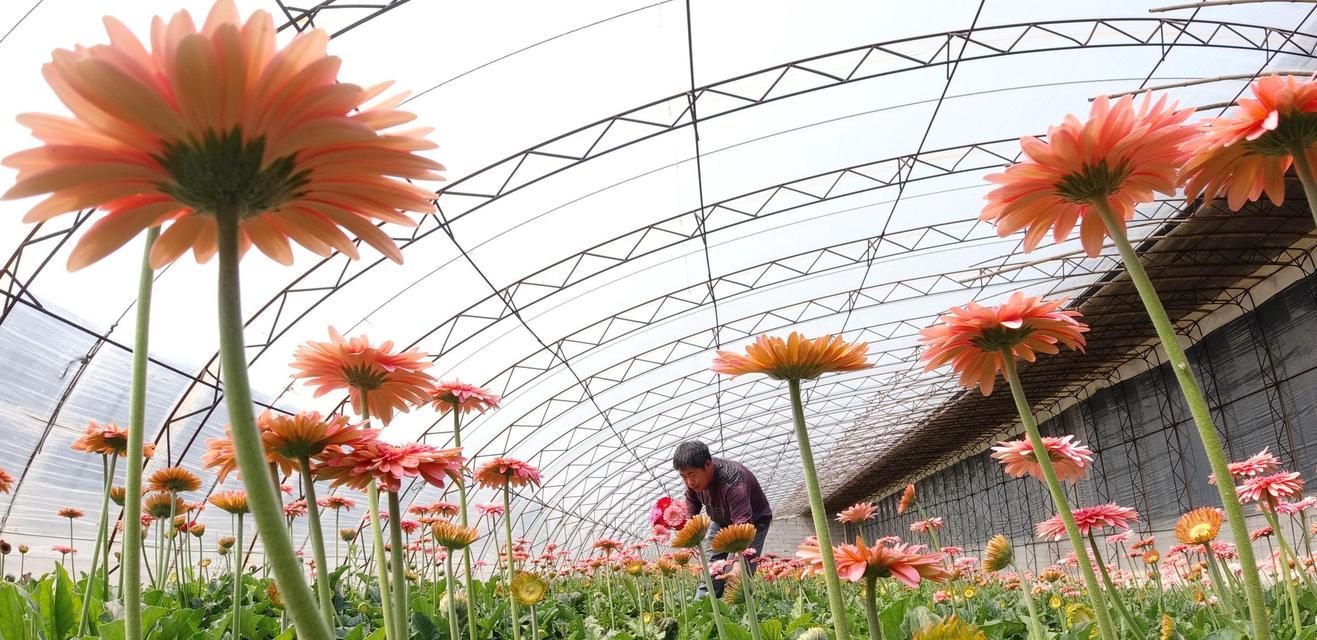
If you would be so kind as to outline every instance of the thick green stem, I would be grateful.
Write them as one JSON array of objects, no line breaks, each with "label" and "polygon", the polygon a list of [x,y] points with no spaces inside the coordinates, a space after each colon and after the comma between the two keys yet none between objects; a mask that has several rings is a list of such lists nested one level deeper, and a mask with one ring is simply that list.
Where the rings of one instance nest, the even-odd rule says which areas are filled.
[{"label": "thick green stem", "polygon": [[724,626],[719,606],[719,602],[717,597],[702,540],[697,547],[697,553],[703,570],[702,574],[710,604],[717,634],[719,640],[727,640],[727,635]]},{"label": "thick green stem", "polygon": [[407,594],[406,567],[403,556],[404,549],[401,526],[402,516],[399,499],[396,491],[389,491],[388,495],[389,519],[391,542],[391,574],[393,586],[395,628],[400,640],[407,640],[410,636],[408,613],[409,600]]},{"label": "thick green stem", "polygon": [[1207,558],[1207,562],[1212,580],[1214,588],[1228,615],[1232,617],[1235,615],[1232,599],[1228,590],[1228,586],[1220,570],[1215,553],[1211,547],[1210,543],[1204,543],[1204,552]]},{"label": "thick green stem", "polygon": [[[470,547],[462,549],[465,592],[467,596],[466,601],[469,640],[477,640],[475,625],[470,622],[475,620],[474,600],[472,589],[473,577],[471,552]],[[456,483],[459,497],[460,513],[460,522],[463,527],[468,527],[468,507],[467,494],[465,486],[465,477],[463,474]],[[452,410],[454,422],[454,447],[461,449],[461,412],[455,408]]]},{"label": "thick green stem", "polygon": [[[1063,489],[1048,455],[1034,455],[1043,473],[1045,482],[1054,502],[1076,556],[1103,640],[1116,640],[1117,634],[1079,529],[1075,521]],[[1004,373],[1009,384],[1018,413],[1025,427],[1033,452],[1047,452],[1046,447],[1020,383],[1013,353],[1009,347],[1003,350]]]},{"label": "thick green stem", "polygon": [[[90,615],[90,605],[92,598],[92,583],[97,580],[96,574],[101,556],[105,558],[104,567],[109,568],[108,549],[105,544],[108,525],[108,515],[109,493],[112,483],[117,456],[102,456],[104,482],[102,503],[98,525],[97,536],[90,568],[85,583],[79,626],[79,636],[87,635],[89,629]],[[108,577],[104,580],[102,599],[108,595]],[[3,579],[3,569],[0,567],[0,579]]]},{"label": "thick green stem", "polygon": [[1315,222],[1317,222],[1317,181],[1315,181],[1311,164],[1307,156],[1306,147],[1300,143],[1291,152],[1296,172],[1304,190],[1308,205]]},{"label": "thick green stem", "polygon": [[877,609],[877,577],[865,574],[865,591],[864,598],[866,618],[870,640],[886,640],[884,631],[882,628]]},{"label": "thick green stem", "polygon": [[142,638],[141,565],[144,542],[141,527],[142,482],[144,457],[146,386],[153,273],[149,259],[152,246],[159,233],[159,227],[151,227],[147,232],[139,274],[139,284],[136,305],[135,329],[130,388],[130,412],[126,458],[127,465],[125,486],[124,539],[121,567],[123,586],[121,590],[125,606],[125,634],[127,638]]},{"label": "thick green stem", "polygon": [[379,516],[379,495],[376,483],[372,480],[369,485],[367,495],[374,554],[385,634],[386,640],[399,640],[394,630],[395,613],[393,608],[383,538]]},{"label": "thick green stem", "polygon": [[511,611],[511,624],[513,640],[520,640],[520,617],[517,599],[511,595],[511,585],[516,568],[513,547],[512,524],[511,526],[512,512],[510,506],[510,484],[504,484],[503,498],[505,510],[504,519],[506,538],[506,555],[507,581]]},{"label": "thick green stem", "polygon": [[819,547],[836,640],[850,640],[849,628],[843,596],[834,558],[827,515],[823,502],[804,418],[799,380],[789,379],[788,383],[793,411],[794,423],[814,528]]},{"label": "thick green stem", "polygon": [[1029,615],[1029,630],[1031,640],[1045,640],[1046,636],[1043,625],[1040,620],[1036,605],[1030,592],[1030,584],[1024,580],[1024,575],[1017,566],[1012,565],[1020,579],[1020,593]]},{"label": "thick green stem", "polygon": [[231,632],[231,640],[238,640],[241,636],[241,610],[243,595],[243,573],[245,556],[242,552],[244,546],[243,537],[243,514],[239,513],[236,517],[235,533],[237,548],[231,553],[237,557],[232,564],[233,598]]},{"label": "thick green stem", "polygon": [[333,636],[317,609],[314,598],[306,583],[279,505],[278,490],[268,471],[265,454],[253,413],[244,342],[239,269],[239,211],[216,211],[216,225],[218,229],[219,276],[218,303],[220,347],[225,396],[239,468],[247,492],[249,506],[265,548],[266,562],[272,569],[287,611],[293,619],[299,640],[331,640]]},{"label": "thick green stem", "polygon": [[[1221,501],[1236,545],[1253,629],[1252,640],[1268,640],[1270,634],[1268,616],[1261,580],[1241,505],[1235,493],[1235,485],[1206,400],[1161,301],[1138,256],[1126,236],[1124,222],[1117,217],[1104,200],[1093,207],[1101,217],[1151,320],[1184,396],[1214,476]],[[1307,176],[1311,181],[1311,171],[1303,171]]]},{"label": "thick green stem", "polygon": [[1300,614],[1297,604],[1297,594],[1290,576],[1290,565],[1292,559],[1296,570],[1307,584],[1305,569],[1288,544],[1282,532],[1278,517],[1275,512],[1277,501],[1273,498],[1267,498],[1270,509],[1264,510],[1264,516],[1272,528],[1280,549],[1280,562],[1287,595],[1290,602],[1293,613],[1296,635],[1301,635],[1302,628]]},{"label": "thick green stem", "polygon": [[319,506],[316,499],[314,480],[309,459],[304,456],[299,459],[299,469],[303,482],[304,497],[307,505],[307,515],[308,531],[311,542],[317,569],[316,589],[322,614],[331,630],[335,625],[335,615],[329,582],[330,569],[327,560],[325,545],[321,527]]},{"label": "thick green stem", "polygon": [[745,598],[746,614],[750,621],[750,629],[753,640],[762,640],[762,635],[755,605],[752,583],[752,574],[748,563],[744,555],[738,553],[741,567],[741,583]]},{"label": "thick green stem", "polygon": [[[456,592],[453,586],[454,577],[452,567],[452,560],[453,550],[446,550],[445,559],[445,590],[447,602],[446,611],[449,621],[449,637],[455,640],[460,637],[460,631],[458,625],[456,613],[457,609],[455,605]],[[468,618],[468,625],[471,625],[471,620]]]},{"label": "thick green stem", "polygon": [[1092,552],[1092,561],[1097,567],[1106,590],[1107,598],[1115,607],[1124,620],[1139,638],[1145,637],[1146,633],[1142,626],[1124,605],[1122,594],[1118,591],[1112,581],[1092,532],[1090,530],[1088,537]]}]

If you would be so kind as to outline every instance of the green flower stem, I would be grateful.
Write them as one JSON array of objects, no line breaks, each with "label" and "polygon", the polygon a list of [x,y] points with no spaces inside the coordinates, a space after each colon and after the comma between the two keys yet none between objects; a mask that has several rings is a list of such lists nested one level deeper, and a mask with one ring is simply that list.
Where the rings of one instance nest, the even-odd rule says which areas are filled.
[{"label": "green flower stem", "polygon": [[877,606],[877,576],[871,576],[866,571],[864,600],[867,625],[870,640],[887,640],[879,618]]},{"label": "green flower stem", "polygon": [[1122,617],[1139,638],[1146,637],[1146,631],[1138,621],[1128,610],[1124,604],[1122,595],[1116,588],[1112,581],[1092,532],[1087,535],[1093,553],[1092,557],[1093,563],[1097,566],[1109,599]]},{"label": "green flower stem", "polygon": [[153,271],[150,266],[149,256],[153,244],[159,233],[158,226],[147,229],[139,275],[139,284],[136,304],[134,345],[133,349],[130,390],[130,412],[126,458],[124,537],[121,566],[122,594],[125,606],[125,634],[127,638],[142,638],[141,566],[144,544],[141,526],[141,511],[144,452],[147,359],[148,355],[151,301],[153,288]]},{"label": "green flower stem", "polygon": [[[88,634],[90,617],[90,605],[92,598],[92,585],[96,578],[99,560],[104,554],[106,567],[109,567],[108,550],[105,543],[108,524],[108,514],[109,492],[112,485],[115,464],[118,456],[102,456],[104,480],[104,489],[96,540],[90,568],[85,583],[79,626],[79,635],[84,636]],[[103,598],[108,595],[108,571],[104,584]],[[0,579],[3,579],[3,569],[0,565]]]},{"label": "green flower stem", "polygon": [[240,513],[235,515],[236,520],[235,529],[235,536],[237,547],[231,553],[236,556],[236,560],[232,564],[233,598],[231,632],[231,640],[237,640],[241,633],[241,610],[243,595],[243,573],[245,557],[242,552],[243,542],[243,533],[242,528],[244,516]]},{"label": "green flower stem", "polygon": [[1277,502],[1275,498],[1268,497],[1269,510],[1263,510],[1264,517],[1272,528],[1281,552],[1283,565],[1288,569],[1291,560],[1294,564],[1294,569],[1310,593],[1317,594],[1302,562],[1290,544],[1282,531],[1276,511]]},{"label": "green flower stem", "polygon": [[317,610],[314,598],[304,579],[301,566],[295,555],[290,535],[285,527],[275,484],[267,470],[264,451],[253,413],[244,344],[239,271],[239,211],[229,208],[215,212],[218,231],[219,276],[218,303],[220,346],[225,395],[239,467],[247,492],[249,504],[266,551],[267,565],[272,567],[278,587],[295,625],[299,640],[331,640],[333,636]]},{"label": "green flower stem", "polygon": [[1306,199],[1315,222],[1317,222],[1317,181],[1314,180],[1312,167],[1307,155],[1305,146],[1299,143],[1291,152],[1297,175],[1305,192]]},{"label": "green flower stem", "polygon": [[539,636],[537,617],[536,609],[535,605],[530,605],[531,633],[533,639],[538,640]]},{"label": "green flower stem", "polygon": [[329,582],[330,569],[327,562],[326,551],[321,527],[319,506],[317,502],[315,490],[315,480],[308,457],[303,456],[299,458],[299,471],[303,481],[303,489],[307,506],[308,531],[317,568],[316,590],[322,614],[331,631],[335,626],[335,614]]},{"label": "green flower stem", "polygon": [[[456,613],[457,611],[455,604],[456,592],[453,586],[454,575],[452,568],[452,560],[453,550],[446,550],[445,559],[445,590],[447,602],[447,614],[449,621],[449,638],[454,639],[460,638],[460,631],[458,625]],[[473,626],[470,619],[468,619],[468,626]]]},{"label": "green flower stem", "polygon": [[1046,635],[1045,629],[1040,620],[1037,608],[1032,596],[1030,586],[1024,579],[1024,573],[1012,562],[1012,566],[1020,580],[1020,589],[1021,597],[1025,604],[1029,615],[1029,631],[1031,640],[1046,640]]},{"label": "green flower stem", "polygon": [[647,626],[644,616],[645,612],[644,594],[642,582],[637,579],[632,579],[631,582],[634,589],[638,610],[637,614],[639,620],[642,637],[648,637]]},{"label": "green flower stem", "polygon": [[394,629],[395,612],[393,608],[383,538],[379,516],[379,495],[376,483],[372,478],[367,490],[369,515],[373,541],[374,559],[380,595],[382,614],[386,640],[400,640]]},{"label": "green flower stem", "polygon": [[[1235,485],[1206,400],[1156,291],[1127,237],[1124,224],[1103,200],[1093,206],[1100,216],[1114,244],[1155,328],[1191,413],[1204,450],[1215,478],[1218,491],[1237,548],[1253,631],[1251,640],[1268,640],[1270,634],[1267,610],[1260,576],[1242,509],[1235,492]],[[1308,175],[1311,182],[1311,171],[1301,171],[1301,175]]]},{"label": "green flower stem", "polygon": [[609,617],[608,618],[608,630],[611,631],[616,625],[614,609],[613,593],[611,587],[611,558],[606,558],[609,564],[603,567],[604,579],[605,584]]},{"label": "green flower stem", "polygon": [[823,502],[804,418],[799,380],[788,379],[795,429],[816,537],[818,541],[829,603],[836,640],[850,640],[849,626],[839,578],[837,574],[827,515]]},{"label": "green flower stem", "polygon": [[[1088,554],[1084,547],[1083,538],[1075,521],[1062,486],[1048,455],[1035,455],[1043,474],[1046,486],[1051,494],[1076,556],[1103,640],[1116,640],[1117,634]],[[1020,382],[1013,353],[1009,347],[1003,350],[1004,373],[1009,384],[1018,413],[1025,428],[1033,451],[1045,452],[1046,448]]]},{"label": "green flower stem", "polygon": [[1234,617],[1235,613],[1233,606],[1233,599],[1228,591],[1228,586],[1219,568],[1215,552],[1213,551],[1209,542],[1204,544],[1204,551],[1207,558],[1207,562],[1212,580],[1213,586],[1226,611],[1229,616]]},{"label": "green flower stem", "polygon": [[503,497],[505,510],[504,519],[506,538],[506,560],[508,593],[511,606],[511,624],[513,640],[520,640],[520,615],[517,600],[511,593],[511,584],[516,569],[513,548],[512,526],[511,522],[512,516],[510,505],[510,483],[504,483]]},{"label": "green flower stem", "polygon": [[[471,550],[468,546],[462,550],[463,560],[464,584],[467,596],[466,603],[469,639],[477,640],[475,625],[471,622],[475,620],[474,600],[472,588],[473,578]],[[460,514],[460,522],[463,527],[469,527],[468,520],[468,502],[464,475],[456,482],[459,496]],[[454,447],[461,449],[461,412],[454,407],[453,413],[454,425]]]},{"label": "green flower stem", "polygon": [[708,562],[702,540],[697,546],[697,555],[701,563],[702,569],[702,574],[710,604],[717,634],[719,640],[727,640],[727,635],[725,631],[718,600],[712,579]]},{"label": "green flower stem", "polygon": [[406,565],[403,558],[404,548],[401,526],[402,513],[397,492],[388,491],[389,524],[391,543],[391,574],[393,585],[392,589],[395,621],[394,627],[397,631],[399,640],[407,640],[410,636],[408,613],[409,602],[406,578]]},{"label": "green flower stem", "polygon": [[762,640],[762,634],[755,604],[752,584],[753,578],[748,562],[743,554],[738,553],[741,570],[741,585],[744,592],[746,613],[747,616],[750,620],[750,629],[753,640]]}]

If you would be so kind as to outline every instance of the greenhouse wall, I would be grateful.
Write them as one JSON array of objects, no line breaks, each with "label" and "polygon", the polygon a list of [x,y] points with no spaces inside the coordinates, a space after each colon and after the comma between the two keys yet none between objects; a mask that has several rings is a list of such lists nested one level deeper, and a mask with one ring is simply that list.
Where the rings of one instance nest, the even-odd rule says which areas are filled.
[{"label": "greenhouse wall", "polygon": [[[1308,472],[1317,461],[1317,352],[1312,341],[1317,332],[1317,276],[1308,276],[1205,336],[1188,350],[1208,397],[1217,427],[1231,459],[1240,460],[1268,446],[1289,470]],[[1174,542],[1168,535],[1178,517],[1191,508],[1220,505],[1216,488],[1208,483],[1209,466],[1170,368],[1162,365],[1091,393],[1040,426],[1044,436],[1072,434],[1096,453],[1089,475],[1069,488],[1073,507],[1112,502],[1136,509],[1142,517],[1135,528],[1139,535],[1158,534],[1161,549]],[[1014,540],[1018,553],[1036,568],[1060,556],[1059,545],[1034,538],[1033,525],[1056,513],[1043,484],[1033,478],[1010,479],[987,448],[918,481],[915,486],[926,515],[945,518],[942,542],[977,551],[988,538],[1001,532]],[[865,528],[870,538],[896,534],[911,539],[909,524],[920,518],[916,513],[896,514],[900,492],[878,499],[879,514]],[[1253,514],[1251,527],[1263,526],[1262,518]]]}]

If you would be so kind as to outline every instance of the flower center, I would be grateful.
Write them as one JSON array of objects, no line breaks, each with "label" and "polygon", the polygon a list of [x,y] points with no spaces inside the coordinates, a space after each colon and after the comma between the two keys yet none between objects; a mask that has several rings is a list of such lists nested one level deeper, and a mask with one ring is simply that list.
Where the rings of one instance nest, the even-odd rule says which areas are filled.
[{"label": "flower center", "polygon": [[221,211],[238,211],[244,216],[258,214],[275,209],[299,195],[299,190],[307,184],[308,171],[296,171],[294,156],[285,156],[263,165],[264,137],[244,142],[241,131],[237,127],[223,135],[210,130],[201,140],[191,140],[169,145],[162,153],[154,157],[171,175],[173,183],[160,185],[161,190],[199,212],[211,214]]},{"label": "flower center", "polygon": [[1113,167],[1104,159],[1093,165],[1085,165],[1079,172],[1070,174],[1061,179],[1056,186],[1057,194],[1068,201],[1076,203],[1090,203],[1100,199],[1104,199],[1118,192],[1121,187],[1132,171],[1132,165],[1128,162],[1121,162]]},{"label": "flower center", "polygon": [[1252,141],[1246,141],[1242,143],[1250,152],[1265,156],[1283,156],[1291,154],[1296,147],[1306,148],[1317,141],[1317,113],[1295,113],[1281,116],[1277,128]]},{"label": "flower center", "polygon": [[1209,523],[1199,523],[1190,528],[1190,537],[1195,540],[1203,540],[1210,539],[1211,527]]},{"label": "flower center", "polygon": [[349,385],[361,391],[373,391],[380,388],[387,379],[387,373],[380,369],[364,364],[355,364],[342,367],[342,373]]}]

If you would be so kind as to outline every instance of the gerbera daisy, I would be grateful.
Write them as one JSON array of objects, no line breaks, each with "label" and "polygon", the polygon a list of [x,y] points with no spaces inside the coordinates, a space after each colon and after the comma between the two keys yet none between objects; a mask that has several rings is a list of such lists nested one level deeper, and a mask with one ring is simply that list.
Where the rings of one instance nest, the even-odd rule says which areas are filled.
[{"label": "gerbera daisy", "polygon": [[336,495],[332,495],[319,499],[317,502],[319,506],[335,510],[346,510],[350,511],[354,509],[356,505],[355,501],[347,497]]},{"label": "gerbera daisy", "polygon": [[1219,532],[1224,515],[1220,509],[1213,507],[1203,507],[1187,512],[1179,518],[1174,528],[1174,534],[1177,540],[1186,545],[1199,544],[1205,544],[1215,540]]},{"label": "gerbera daisy", "polygon": [[916,498],[916,486],[912,483],[907,485],[903,491],[897,507],[897,513],[902,516],[905,513],[915,504]]},{"label": "gerbera daisy", "polygon": [[1168,104],[1164,95],[1154,102],[1150,93],[1135,108],[1133,96],[1126,96],[1113,103],[1103,96],[1094,101],[1087,122],[1069,114],[1060,125],[1050,127],[1045,142],[1031,136],[1020,139],[1021,148],[1027,159],[985,179],[1001,186],[988,193],[981,219],[995,223],[999,235],[1004,237],[1025,228],[1024,251],[1033,251],[1050,232],[1056,242],[1065,241],[1078,223],[1082,245],[1090,257],[1097,257],[1109,233],[1097,209],[1106,208],[1123,228],[1125,222],[1133,218],[1136,204],[1153,201],[1156,192],[1171,196],[1176,192],[1177,172],[1184,158],[1179,146],[1197,134],[1193,128],[1182,126],[1194,109],[1175,110],[1175,103]]},{"label": "gerbera daisy", "polygon": [[985,397],[992,393],[997,373],[1004,368],[1003,359],[1008,350],[1013,357],[1032,362],[1038,353],[1054,354],[1059,352],[1058,343],[1082,352],[1085,342],[1083,335],[1089,328],[1079,321],[1080,313],[1073,310],[1060,310],[1065,300],[1044,301],[1039,297],[1016,292],[1001,306],[987,308],[972,301],[964,307],[953,307],[933,326],[921,330],[919,339],[927,347],[919,357],[926,362],[926,372],[950,362],[953,371],[960,374],[960,383],[965,386],[978,386]]},{"label": "gerbera daisy", "polygon": [[70,507],[63,507],[58,512],[58,516],[72,520],[81,518],[85,515],[83,511],[79,509]]},{"label": "gerbera daisy", "polygon": [[147,490],[152,491],[178,493],[195,491],[199,490],[201,485],[200,478],[190,471],[181,467],[166,467],[152,473],[147,482]]},{"label": "gerbera daisy", "polygon": [[345,485],[361,490],[367,488],[371,479],[378,480],[389,493],[400,490],[402,479],[419,475],[432,485],[443,487],[445,477],[458,482],[464,460],[459,449],[440,449],[420,443],[409,443],[399,446],[373,440],[357,447],[350,452],[328,452],[316,468],[315,476],[332,481],[333,486]]},{"label": "gerbera daisy", "polygon": [[[1227,467],[1231,475],[1237,479],[1244,479],[1272,472],[1280,468],[1281,462],[1275,455],[1270,453],[1269,447],[1243,461],[1227,463]],[[1209,483],[1216,484],[1216,479],[1214,474],[1209,474]]]},{"label": "gerbera daisy", "polygon": [[183,513],[187,510],[184,501],[167,492],[154,492],[144,495],[142,510],[155,519],[169,518],[176,514]]},{"label": "gerbera daisy", "polygon": [[120,486],[115,486],[110,489],[109,494],[110,499],[118,506],[123,506],[126,495],[126,487]]},{"label": "gerbera daisy", "polygon": [[493,488],[501,488],[505,486],[520,487],[532,484],[536,486],[540,485],[541,479],[539,470],[535,467],[521,461],[504,457],[497,457],[481,465],[475,475],[475,480],[482,486]]},{"label": "gerbera daisy", "polygon": [[858,536],[854,545],[848,544],[837,547],[834,552],[839,576],[855,583],[867,576],[876,578],[891,577],[911,588],[917,588],[922,580],[944,583],[951,575],[942,565],[943,555],[939,553],[931,554],[921,553],[906,545],[887,546],[881,545],[868,546]]},{"label": "gerbera daisy", "polygon": [[1225,195],[1230,209],[1239,210],[1246,202],[1258,200],[1264,192],[1276,207],[1284,202],[1285,174],[1293,162],[1297,170],[1308,172],[1307,181],[1312,181],[1313,144],[1317,143],[1317,85],[1312,79],[1273,75],[1260,78],[1251,84],[1252,98],[1240,99],[1232,112],[1223,117],[1207,119],[1201,123],[1201,133],[1185,142],[1183,149],[1190,155],[1182,170],[1186,196],[1191,201],[1200,196],[1209,200]]},{"label": "gerbera daisy", "polygon": [[502,504],[486,503],[475,503],[475,509],[480,516],[498,517],[504,513],[504,508]]},{"label": "gerbera daisy", "polygon": [[[1058,479],[1063,480],[1076,481],[1083,478],[1089,464],[1093,459],[1093,451],[1075,441],[1073,434],[1060,437],[1042,437],[1043,443]],[[991,457],[1001,462],[1007,475],[1018,478],[1029,475],[1043,481],[1044,477],[1031,442],[1027,439],[999,443],[993,450]]]},{"label": "gerbera daisy", "polygon": [[933,517],[928,519],[914,522],[910,526],[910,531],[916,533],[922,534],[931,531],[935,531],[943,527],[945,521],[940,517]]},{"label": "gerbera daisy", "polygon": [[355,447],[374,439],[379,431],[365,428],[363,424],[350,424],[346,416],[323,417],[316,411],[301,412],[291,416],[277,413],[267,410],[257,418],[266,455],[278,457],[295,469],[299,460],[317,457],[328,450],[336,452],[341,451],[346,447]]},{"label": "gerbera daisy", "polygon": [[756,534],[755,525],[748,523],[730,524],[725,527],[721,527],[714,536],[710,546],[716,552],[734,554],[749,548]]},{"label": "gerbera daisy", "polygon": [[873,365],[866,360],[867,343],[848,344],[838,336],[824,336],[814,339],[808,339],[796,332],[792,332],[786,340],[777,337],[760,336],[747,347],[745,355],[718,350],[711,369],[715,373],[735,376],[758,373],[780,380],[807,380],[816,378],[825,373],[855,371],[871,368]]},{"label": "gerbera daisy", "polygon": [[454,380],[439,383],[429,390],[429,395],[434,406],[441,412],[457,410],[461,413],[468,413],[475,411],[482,413],[490,409],[495,409],[499,407],[500,397],[484,389],[474,385]]},{"label": "gerbera daisy", "polygon": [[668,544],[675,548],[694,548],[702,543],[711,525],[711,521],[708,516],[701,514],[692,517],[687,521],[686,525],[674,533]]},{"label": "gerbera daisy", "polygon": [[70,546],[64,545],[54,545],[50,548],[54,551],[63,555],[67,555],[76,553],[76,550]]},{"label": "gerbera daisy", "polygon": [[308,509],[306,499],[297,499],[283,506],[283,512],[286,517],[291,519],[306,516]]},{"label": "gerbera daisy", "polygon": [[509,583],[511,595],[519,604],[525,606],[534,606],[543,600],[548,590],[548,584],[536,574],[524,571],[519,571],[513,577]]},{"label": "gerbera daisy", "polygon": [[13,477],[7,472],[0,468],[0,493],[10,493],[14,483]]},{"label": "gerbera daisy", "polygon": [[1268,526],[1265,526],[1251,531],[1249,536],[1251,541],[1256,541],[1264,538],[1268,538],[1274,536],[1274,531],[1272,527]]},{"label": "gerbera daisy", "polygon": [[445,501],[438,501],[427,506],[427,510],[429,514],[444,517],[453,517],[459,514],[460,510],[460,506],[454,503]]},{"label": "gerbera daisy", "polygon": [[994,572],[1002,570],[1011,564],[1013,560],[1013,549],[1009,541],[1004,535],[998,534],[989,540],[985,547],[982,565],[984,572]]},{"label": "gerbera daisy", "polygon": [[915,632],[911,640],[987,640],[984,632],[974,625],[966,622],[953,614],[932,625],[927,626]]},{"label": "gerbera daisy", "polygon": [[392,340],[373,347],[365,335],[346,339],[331,326],[329,342],[308,341],[296,350],[292,364],[294,371],[293,378],[306,378],[306,385],[316,388],[314,398],[335,391],[347,390],[354,410],[358,415],[379,419],[386,426],[392,419],[395,411],[406,413],[414,406],[424,405],[431,400],[428,394],[432,379],[425,371],[432,365],[426,354],[414,349],[394,354]]},{"label": "gerbera daisy", "polygon": [[1317,506],[1317,497],[1311,496],[1307,496],[1300,500],[1291,502],[1281,502],[1276,505],[1276,512],[1283,515],[1298,515],[1316,506]]},{"label": "gerbera daisy", "polygon": [[449,550],[458,550],[465,549],[479,537],[476,529],[465,527],[447,520],[439,520],[430,525],[435,543]]},{"label": "gerbera daisy", "polygon": [[868,502],[860,502],[839,512],[835,519],[839,522],[846,524],[856,524],[867,521],[875,517],[877,510],[876,506],[872,503]]},{"label": "gerbera daisy", "polygon": [[24,220],[37,223],[72,211],[96,208],[106,212],[83,236],[69,257],[69,269],[79,269],[111,253],[146,228],[169,223],[150,252],[153,266],[158,269],[191,249],[201,262],[216,254],[217,217],[236,225],[242,249],[254,245],[277,262],[292,264],[291,239],[316,254],[329,255],[334,249],[355,258],[357,250],[341,226],[400,263],[400,251],[374,220],[413,225],[412,219],[397,210],[432,212],[433,193],[398,179],[440,180],[441,165],[412,153],[435,147],[422,138],[426,129],[382,133],[413,118],[395,109],[403,95],[365,107],[389,85],[365,88],[337,81],[339,59],[326,55],[329,33],[308,29],[280,52],[271,15],[258,10],[243,25],[231,0],[219,1],[198,31],[186,11],[153,25],[150,53],[122,23],[107,17],[110,45],[56,51],[43,74],[74,118],[24,113],[18,120],[46,145],[11,155],[3,163],[18,170],[17,183],[3,197],[7,199],[52,194],[30,210]]},{"label": "gerbera daisy", "polygon": [[230,490],[217,493],[213,495],[209,498],[209,502],[222,510],[232,514],[242,514],[248,512],[248,504],[246,492],[241,490]]},{"label": "gerbera daisy", "polygon": [[352,542],[358,537],[358,529],[352,528],[341,528],[339,531],[339,538],[345,542]]},{"label": "gerbera daisy", "polygon": [[1298,472],[1282,472],[1263,476],[1254,476],[1244,481],[1236,488],[1236,492],[1241,502],[1261,502],[1266,505],[1276,501],[1302,497],[1304,482]]},{"label": "gerbera daisy", "polygon": [[[1072,513],[1081,534],[1086,535],[1091,531],[1104,527],[1110,527],[1118,529],[1128,529],[1130,521],[1137,521],[1138,515],[1135,510],[1111,504],[1074,509]],[[1059,540],[1067,535],[1064,525],[1059,515],[1036,524],[1037,537]]]},{"label": "gerbera daisy", "polygon": [[90,420],[82,435],[74,441],[71,447],[75,450],[93,454],[122,456],[126,454],[128,437],[127,431],[121,428],[115,423],[102,424]]}]

